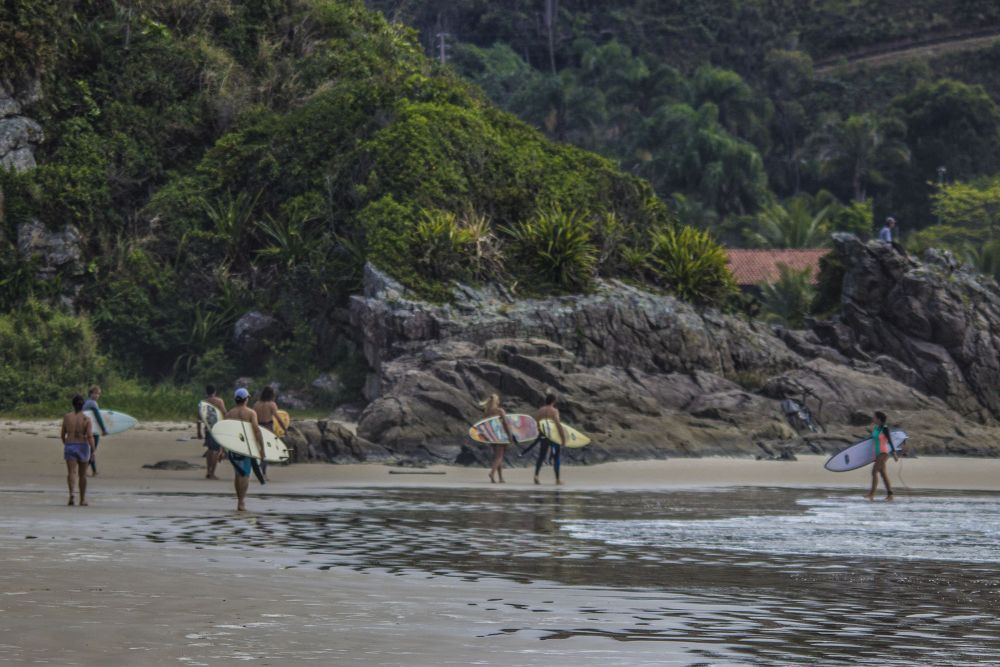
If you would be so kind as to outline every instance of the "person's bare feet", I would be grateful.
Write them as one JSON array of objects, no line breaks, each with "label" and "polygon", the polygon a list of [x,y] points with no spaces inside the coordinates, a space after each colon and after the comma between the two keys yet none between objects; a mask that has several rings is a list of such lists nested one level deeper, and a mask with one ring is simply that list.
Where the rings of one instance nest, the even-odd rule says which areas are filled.
[{"label": "person's bare feet", "polygon": [[496,483],[496,481],[494,477],[494,473],[491,471],[489,474],[489,478],[491,483]]},{"label": "person's bare feet", "polygon": [[89,506],[89,503],[82,498],[81,499],[79,503],[79,506]]},{"label": "person's bare feet", "polygon": [[540,483],[540,481],[538,477],[536,475],[534,478],[534,484],[539,485]]},{"label": "person's bare feet", "polygon": [[865,499],[869,501],[874,501],[873,494],[866,494],[864,497]]},{"label": "person's bare feet", "polygon": [[892,493],[888,493],[885,498],[885,500],[890,502],[894,500],[894,494]]},{"label": "person's bare feet", "polygon": [[74,506],[75,504],[74,496],[70,494],[69,499],[67,505],[70,506]]},{"label": "person's bare feet", "polygon": [[245,504],[240,503],[239,505],[238,503],[237,511],[239,512],[243,512],[247,511]]},{"label": "person's bare feet", "polygon": [[208,474],[207,479],[213,480],[217,480],[221,479],[214,475],[209,475]]},{"label": "person's bare feet", "polygon": [[556,484],[558,485],[562,485],[564,483],[560,480],[556,480]]}]

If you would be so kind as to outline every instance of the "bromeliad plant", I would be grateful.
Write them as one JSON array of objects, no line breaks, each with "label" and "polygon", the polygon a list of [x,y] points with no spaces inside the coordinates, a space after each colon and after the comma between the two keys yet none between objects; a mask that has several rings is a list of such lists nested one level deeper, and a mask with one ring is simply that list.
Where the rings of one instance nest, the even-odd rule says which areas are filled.
[{"label": "bromeliad plant", "polygon": [[540,211],[530,219],[505,230],[515,248],[517,260],[531,281],[537,281],[539,287],[550,289],[573,291],[585,291],[590,288],[593,282],[598,261],[598,252],[592,239],[593,223],[577,211],[565,211],[557,206]]},{"label": "bromeliad plant", "polygon": [[735,282],[727,266],[728,260],[725,250],[712,237],[710,233],[687,226],[666,225],[653,231],[650,235],[650,251],[640,264],[646,278],[670,291],[681,299],[702,305],[719,304],[735,292]]}]

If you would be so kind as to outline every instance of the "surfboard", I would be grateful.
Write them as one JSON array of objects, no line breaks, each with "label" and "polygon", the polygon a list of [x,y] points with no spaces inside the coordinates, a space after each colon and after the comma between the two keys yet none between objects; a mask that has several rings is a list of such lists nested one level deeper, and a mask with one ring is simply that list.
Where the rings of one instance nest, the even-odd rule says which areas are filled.
[{"label": "surfboard", "polygon": [[[843,472],[853,470],[873,463],[875,459],[875,450],[871,437],[853,445],[830,457],[824,467],[828,470],[835,472]],[[904,431],[891,431],[890,436],[897,451],[902,449],[908,437]]]},{"label": "surfboard", "polygon": [[274,432],[279,438],[284,436],[287,430],[287,426],[290,425],[290,416],[288,412],[284,410],[276,410],[276,416],[274,420],[273,427]]},{"label": "surfboard", "polygon": [[210,431],[215,424],[222,421],[224,417],[223,413],[214,405],[206,401],[200,401],[198,405],[198,413],[202,422]]},{"label": "surfboard", "polygon": [[583,447],[591,443],[591,439],[587,436],[563,422],[562,426],[568,442],[564,443],[560,442],[560,438],[558,428],[553,420],[544,419],[539,422],[539,430],[551,441],[570,448],[578,448]]},{"label": "surfboard", "polygon": [[[469,437],[475,441],[486,444],[509,444],[509,439],[500,417],[492,417],[479,421],[469,429]],[[530,444],[539,436],[538,424],[532,416],[521,414],[508,414],[506,418],[511,432],[519,444]]]},{"label": "surfboard", "polygon": [[[259,451],[251,424],[242,420],[224,419],[215,424],[212,428],[212,436],[222,448],[234,453],[259,459]],[[264,461],[275,463],[286,462],[289,458],[289,452],[283,442],[276,436],[266,429],[260,429],[264,444]]]},{"label": "surfboard", "polygon": [[[138,422],[136,419],[124,413],[113,410],[99,409],[101,418],[107,431],[107,435],[112,435],[124,432],[136,426]],[[84,412],[93,423],[93,432],[98,435],[103,435],[98,424],[94,418],[90,410]]]}]

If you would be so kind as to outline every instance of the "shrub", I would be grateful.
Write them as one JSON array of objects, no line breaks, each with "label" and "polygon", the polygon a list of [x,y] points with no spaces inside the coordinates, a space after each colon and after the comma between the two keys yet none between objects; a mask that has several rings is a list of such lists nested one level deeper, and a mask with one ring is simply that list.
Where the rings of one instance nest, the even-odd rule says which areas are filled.
[{"label": "shrub", "polygon": [[516,269],[525,277],[532,281],[531,287],[562,290],[586,290],[592,285],[598,257],[596,249],[591,239],[592,223],[575,210],[567,212],[557,206],[539,212],[532,218],[506,230],[516,249]]},{"label": "shrub", "polygon": [[107,360],[97,352],[97,338],[87,318],[70,316],[35,300],[29,300],[19,308],[0,316],[0,385],[5,389],[0,394],[0,408],[7,409],[21,403],[61,399],[68,407],[68,399],[76,392],[83,393],[88,384],[101,380],[107,369]]},{"label": "shrub", "polygon": [[668,225],[654,231],[650,237],[650,251],[644,262],[647,268],[646,275],[655,283],[667,289],[680,298],[697,304],[720,305],[735,291],[735,282],[728,268],[728,259],[725,251],[712,237],[710,233],[687,226]]},{"label": "shrub", "polygon": [[780,323],[791,328],[801,328],[817,292],[812,281],[812,271],[809,267],[802,270],[795,270],[784,264],[779,264],[779,279],[772,283],[765,284],[762,288],[761,298],[764,316],[768,321]]}]

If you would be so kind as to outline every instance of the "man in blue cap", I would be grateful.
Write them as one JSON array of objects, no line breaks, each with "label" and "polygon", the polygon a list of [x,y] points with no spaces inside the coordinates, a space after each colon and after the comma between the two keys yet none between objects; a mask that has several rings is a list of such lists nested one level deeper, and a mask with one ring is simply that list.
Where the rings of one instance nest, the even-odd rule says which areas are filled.
[{"label": "man in blue cap", "polygon": [[[263,484],[262,476],[253,457],[237,454],[230,451],[228,457],[236,472],[234,484],[238,502],[237,511],[246,511],[245,500],[247,494],[251,472],[255,472]],[[263,437],[260,430],[256,413],[246,405],[250,395],[247,389],[241,387],[237,389],[234,396],[236,405],[225,414],[225,419],[233,419],[248,422],[252,424],[261,460],[264,458],[264,450]]]}]

